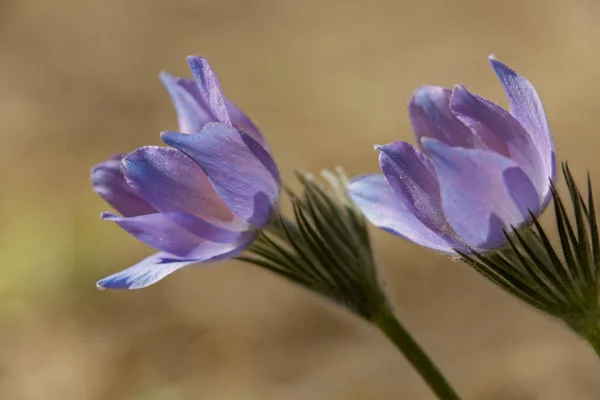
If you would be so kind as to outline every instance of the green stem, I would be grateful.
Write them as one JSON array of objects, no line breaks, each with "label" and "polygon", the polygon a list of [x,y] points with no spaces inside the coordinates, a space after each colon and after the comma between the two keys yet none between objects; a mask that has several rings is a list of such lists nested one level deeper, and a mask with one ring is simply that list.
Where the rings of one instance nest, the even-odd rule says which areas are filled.
[{"label": "green stem", "polygon": [[401,324],[388,305],[383,305],[379,313],[372,318],[372,322],[393,342],[440,400],[460,400],[460,398],[431,360],[424,351]]},{"label": "green stem", "polygon": [[586,339],[591,346],[595,351],[600,358],[600,327],[597,322],[591,326],[590,325],[584,335]]},{"label": "green stem", "polygon": [[589,310],[585,310],[579,314],[579,316],[575,318],[573,316],[564,319],[571,328],[572,329],[589,343],[599,357],[600,357],[600,310],[596,305]]},{"label": "green stem", "polygon": [[591,339],[589,338],[587,339],[592,348],[595,350],[596,354],[600,357],[600,340],[597,339],[599,338]]}]

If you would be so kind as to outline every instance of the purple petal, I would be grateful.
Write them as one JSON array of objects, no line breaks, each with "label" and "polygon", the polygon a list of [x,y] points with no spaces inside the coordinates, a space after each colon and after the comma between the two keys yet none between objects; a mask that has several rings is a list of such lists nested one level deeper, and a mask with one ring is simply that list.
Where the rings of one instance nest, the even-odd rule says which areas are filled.
[{"label": "purple petal", "polygon": [[420,204],[426,207],[430,202],[432,207],[440,207],[440,199],[439,186],[435,172],[434,166],[428,158],[412,145],[405,142],[398,141],[382,146],[376,146],[377,149],[381,151],[379,158],[381,167],[388,180],[392,186],[401,197],[407,200],[407,206],[419,208]]},{"label": "purple petal", "polygon": [[225,103],[227,110],[232,122],[233,126],[247,134],[264,148],[268,151],[268,146],[264,138],[258,129],[246,114],[245,114],[230,101],[226,98],[224,98]]},{"label": "purple petal", "polygon": [[206,59],[198,56],[188,56],[188,63],[195,79],[202,97],[217,120],[224,124],[231,125],[231,121],[229,117],[221,89],[220,84],[214,71]]},{"label": "purple petal", "polygon": [[212,223],[190,214],[178,212],[168,212],[164,215],[175,223],[198,237],[217,243],[241,243],[254,234],[254,229],[251,228],[248,223],[236,217],[235,223],[224,224],[220,222]]},{"label": "purple petal", "polygon": [[162,137],[164,142],[184,152],[196,162],[203,169],[221,198],[230,209],[241,218],[259,228],[265,226],[269,219],[279,194],[280,183],[277,168],[269,153],[250,137],[234,128],[221,124],[212,123],[205,126],[200,134],[188,135],[172,132],[163,132]]},{"label": "purple petal", "polygon": [[417,90],[413,95],[408,107],[411,124],[419,145],[421,145],[422,138],[428,137],[436,139],[448,145],[452,146],[470,148],[477,147],[477,140],[471,131],[454,116],[449,107],[451,95],[451,91],[442,87],[432,86],[424,86]]},{"label": "purple petal", "polygon": [[472,94],[464,86],[460,85],[454,88],[450,106],[454,114],[475,133],[487,148],[514,160],[523,170],[534,184],[541,199],[545,198],[549,188],[548,178],[545,174],[545,168],[537,148],[531,137],[514,117],[496,104]]},{"label": "purple petal", "polygon": [[166,72],[162,72],[159,77],[167,90],[174,104],[178,116],[179,124],[179,130],[183,133],[198,133],[207,122],[216,122],[216,119],[208,109],[200,96],[199,90],[195,82],[181,78],[176,78]]},{"label": "purple petal", "polygon": [[[161,75],[161,79],[169,91],[173,90],[177,96],[181,92],[187,93],[186,97],[191,96],[199,110],[195,112],[200,115],[192,115],[190,119],[194,118],[199,121],[194,125],[194,130],[180,128],[180,133],[198,133],[206,123],[213,122],[218,122],[206,105],[196,81],[184,78],[176,78],[164,72]],[[233,126],[246,133],[268,150],[267,144],[264,138],[258,129],[248,116],[244,113],[232,102],[223,95],[223,100],[230,119]],[[179,107],[176,105],[177,109],[179,113]],[[191,107],[189,111],[193,111]],[[175,95],[171,94],[172,98]]]},{"label": "purple petal", "polygon": [[510,225],[519,226],[529,220],[528,209],[537,214],[540,208],[539,199],[534,186],[515,161],[490,151],[477,149],[468,149],[451,147],[432,139],[425,139],[422,144],[431,156],[440,183],[442,204],[446,217],[458,235],[472,246],[485,249],[494,249],[506,244],[502,229],[510,229]]},{"label": "purple petal", "polygon": [[200,262],[204,263],[222,260],[232,258],[238,255],[246,248],[253,238],[233,248],[221,245],[221,251],[214,247],[204,247],[205,252],[202,256],[198,250],[195,258],[184,258],[176,257],[168,253],[162,252],[157,253],[143,260],[137,264],[131,267],[112,275],[97,282],[97,287],[104,289],[140,289],[153,284],[170,274],[186,266]]},{"label": "purple petal", "polygon": [[446,219],[442,209],[439,185],[434,167],[430,160],[413,146],[403,142],[396,142],[380,147],[380,165],[384,174],[391,186],[395,190],[398,200],[403,202],[408,211],[426,226],[451,243],[458,243],[459,241]]},{"label": "purple petal", "polygon": [[130,185],[142,196],[160,212],[183,212],[194,215],[211,223],[224,226],[230,226],[235,230],[241,231],[247,229],[247,224],[236,216],[219,197],[205,173],[193,160],[178,150],[164,147],[148,146],[138,149],[126,156],[123,161],[123,172]]},{"label": "purple petal", "polygon": [[397,236],[410,240],[420,245],[446,252],[453,252],[453,247],[463,248],[455,243],[450,243],[422,223],[399,198],[384,176],[379,174],[365,175],[354,178],[351,182],[348,189],[351,197],[370,222],[382,229]]},{"label": "purple petal", "polygon": [[490,63],[502,85],[509,100],[510,112],[521,124],[531,136],[541,155],[545,168],[545,178],[554,179],[555,173],[555,158],[552,140],[543,107],[540,99],[533,85],[525,78],[499,61],[490,56]]},{"label": "purple petal", "polygon": [[[246,239],[245,233],[239,233],[236,241],[232,240],[228,243],[216,243],[204,239],[192,233],[173,220],[177,217],[161,213],[125,218],[109,213],[104,213],[103,218],[110,221],[113,221],[126,231],[139,240],[156,249],[167,252],[176,256],[190,258],[201,258],[208,254],[214,256],[230,250]],[[208,236],[209,230],[204,234]]]},{"label": "purple petal", "polygon": [[210,122],[216,122],[216,120],[210,111],[201,93],[198,85],[195,80],[181,77],[174,77],[178,86],[188,93],[191,97],[192,96],[195,100],[212,119]]},{"label": "purple petal", "polygon": [[141,261],[135,265],[103,279],[97,282],[97,287],[103,289],[140,289],[153,284],[170,274],[184,267],[198,262],[198,260],[180,259],[174,258],[166,253],[162,252],[153,255]]},{"label": "purple petal", "polygon": [[132,187],[128,185],[123,176],[121,169],[121,165],[122,155],[117,155],[97,165],[93,168],[91,177],[94,189],[97,193],[113,207],[123,215],[127,217],[146,214],[157,213],[155,209],[141,197],[138,194]]}]

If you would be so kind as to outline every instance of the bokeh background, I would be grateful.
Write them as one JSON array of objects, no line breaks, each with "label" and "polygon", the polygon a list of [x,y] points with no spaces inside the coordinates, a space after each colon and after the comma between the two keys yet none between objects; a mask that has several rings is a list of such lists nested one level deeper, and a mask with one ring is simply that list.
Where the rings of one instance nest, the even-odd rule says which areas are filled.
[{"label": "bokeh background", "polygon": [[[599,183],[598,126],[600,119],[599,2],[594,0],[416,1],[380,0],[169,0],[0,0],[0,396],[3,400],[290,399],[433,399],[429,391],[394,348],[374,329],[335,306],[257,268],[237,262],[184,270],[148,289],[134,292],[96,291],[95,280],[134,263],[151,251],[99,216],[107,207],[90,189],[89,172],[94,163],[145,144],[159,144],[158,132],[177,127],[169,98],[156,77],[160,69],[188,77],[186,55],[204,54],[217,70],[226,94],[255,119],[270,143],[284,176],[292,183],[293,169],[316,172],[340,164],[351,174],[377,171],[377,156],[371,145],[412,138],[405,107],[412,91],[422,84],[467,84],[471,90],[506,105],[503,93],[486,61],[491,52],[532,80],[543,98],[560,159],[568,159],[579,178],[588,168]],[[463,265],[375,230],[373,240],[401,318],[468,400],[600,399],[600,364],[589,348],[561,325],[504,294]]]}]

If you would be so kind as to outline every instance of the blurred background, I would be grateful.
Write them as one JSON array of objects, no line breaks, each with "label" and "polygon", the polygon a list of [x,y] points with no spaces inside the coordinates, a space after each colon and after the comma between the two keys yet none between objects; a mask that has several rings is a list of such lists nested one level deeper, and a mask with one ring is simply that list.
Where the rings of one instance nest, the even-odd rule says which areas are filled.
[{"label": "blurred background", "polygon": [[[505,106],[505,97],[486,60],[491,52],[534,82],[544,102],[560,159],[568,159],[580,179],[589,168],[599,189],[598,126],[600,119],[599,2],[592,0],[420,1],[376,0],[158,0],[0,0],[0,255],[0,396],[3,400],[290,399],[433,399],[429,391],[394,348],[373,328],[339,308],[253,266],[234,261],[203,268],[188,268],[145,290],[132,292],[96,291],[95,281],[136,262],[152,251],[98,215],[109,207],[90,190],[89,168],[112,155],[147,144],[159,144],[159,131],[176,128],[175,110],[156,76],[161,69],[189,77],[185,56],[198,53],[212,61],[226,94],[252,117],[267,138],[285,178],[291,183],[294,169],[314,172],[342,164],[351,175],[379,170],[373,144],[400,140],[413,141],[405,107],[413,90],[421,85],[465,83],[470,89]],[[561,325],[506,295],[463,265],[373,229],[373,238],[385,277],[401,318],[468,400],[600,399],[600,364],[591,350]]]}]

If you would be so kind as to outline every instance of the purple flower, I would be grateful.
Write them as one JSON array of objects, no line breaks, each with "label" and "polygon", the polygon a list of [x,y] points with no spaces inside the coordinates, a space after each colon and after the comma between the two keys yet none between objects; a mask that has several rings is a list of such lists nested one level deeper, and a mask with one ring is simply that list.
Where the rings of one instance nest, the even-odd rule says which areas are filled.
[{"label": "purple flower", "polygon": [[98,287],[134,289],[145,287],[190,264],[234,257],[243,251],[255,238],[259,230],[267,225],[279,196],[280,179],[277,167],[269,152],[263,137],[250,119],[222,95],[218,80],[207,61],[199,57],[187,58],[196,81],[161,73],[161,78],[171,96],[178,115],[180,132],[163,132],[161,138],[169,147],[144,146],[125,156],[116,156],[94,167],[92,174],[92,181],[96,192],[121,214],[104,213],[102,218],[115,222],[134,237],[160,251],[134,266],[99,281]]},{"label": "purple flower", "polygon": [[426,247],[453,253],[453,247],[469,253],[469,247],[482,252],[498,249],[506,244],[503,230],[523,226],[531,221],[529,210],[538,216],[547,205],[551,196],[549,180],[554,178],[555,166],[553,146],[542,104],[532,84],[522,76],[491,56],[490,62],[508,97],[510,112],[487,100],[471,93],[463,85],[456,85],[452,91],[441,87],[423,87],[416,91],[409,104],[409,115],[419,148],[404,142],[397,142],[375,147],[380,151],[379,160],[383,175],[375,174],[355,177],[348,188],[352,198],[371,222],[382,229]]}]

